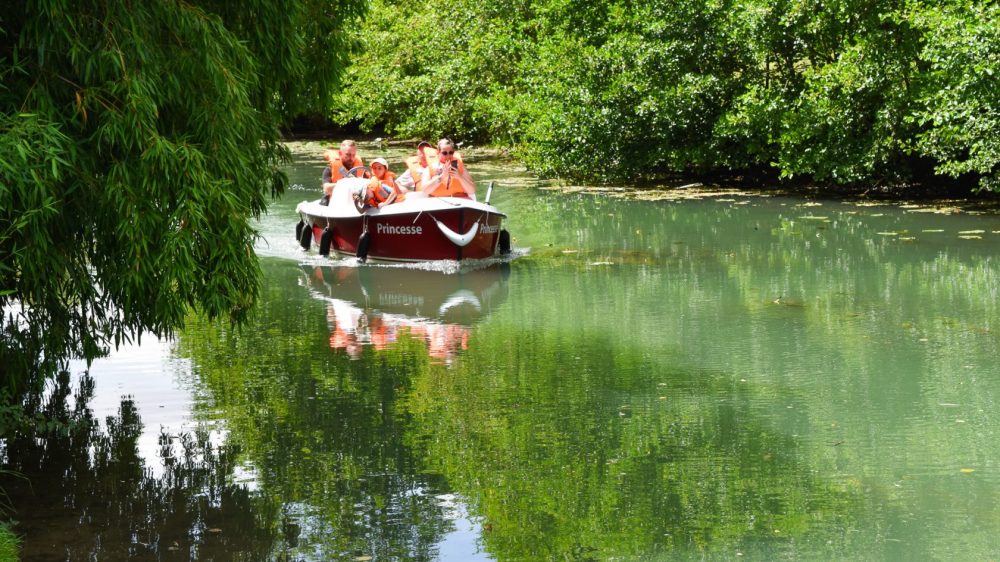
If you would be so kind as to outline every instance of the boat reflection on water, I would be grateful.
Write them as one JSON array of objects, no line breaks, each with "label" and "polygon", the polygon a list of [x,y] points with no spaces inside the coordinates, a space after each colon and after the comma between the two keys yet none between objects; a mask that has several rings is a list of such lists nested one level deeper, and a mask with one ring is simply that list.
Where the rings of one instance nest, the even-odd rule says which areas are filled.
[{"label": "boat reflection on water", "polygon": [[331,348],[344,351],[352,358],[359,359],[365,345],[379,350],[389,349],[403,337],[421,339],[427,344],[429,356],[434,360],[450,364],[459,351],[467,349],[472,326],[507,297],[506,280],[509,274],[509,263],[498,263],[484,268],[452,274],[405,267],[365,267],[302,265],[306,281],[314,296],[326,301]]}]

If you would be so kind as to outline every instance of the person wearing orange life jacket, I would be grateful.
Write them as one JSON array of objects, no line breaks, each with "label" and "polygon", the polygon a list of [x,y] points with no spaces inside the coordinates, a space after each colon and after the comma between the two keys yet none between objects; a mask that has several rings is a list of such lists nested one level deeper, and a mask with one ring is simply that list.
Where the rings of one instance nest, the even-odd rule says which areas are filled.
[{"label": "person wearing orange life jacket", "polygon": [[429,196],[437,196],[466,197],[475,200],[475,184],[465,167],[460,155],[455,150],[455,145],[450,139],[442,138],[438,143],[438,163],[432,163],[422,174],[422,191]]},{"label": "person wearing orange life jacket", "polygon": [[386,205],[398,202],[402,202],[405,198],[405,193],[401,190],[396,181],[396,177],[392,172],[388,170],[388,164],[386,160],[382,158],[376,158],[372,163],[371,167],[372,171],[372,177],[369,183],[369,188],[380,194],[383,198]]},{"label": "person wearing orange life jacket", "polygon": [[422,172],[429,166],[428,158],[432,154],[436,159],[436,151],[428,141],[420,141],[417,146],[417,150],[416,155],[408,157],[405,161],[407,169],[404,173],[397,178],[397,184],[404,192],[413,191],[421,191],[422,183]]},{"label": "person wearing orange life jacket", "polygon": [[[324,169],[323,180],[324,188],[327,183],[335,183],[340,179],[347,177],[350,170],[364,166],[364,162],[357,154],[357,146],[354,140],[344,140],[340,145],[339,150],[330,149],[324,152],[324,158],[329,165]],[[358,170],[353,175],[360,177],[365,175],[362,170]]]},{"label": "person wearing orange life jacket", "polygon": [[375,160],[378,165],[387,169],[383,173],[383,181],[373,177],[373,181],[367,184],[356,185],[352,189],[351,194],[356,204],[363,211],[369,208],[381,208],[396,201],[397,195],[394,182],[391,185],[384,180],[393,181],[393,178],[389,178],[387,167],[384,159],[379,158]]}]

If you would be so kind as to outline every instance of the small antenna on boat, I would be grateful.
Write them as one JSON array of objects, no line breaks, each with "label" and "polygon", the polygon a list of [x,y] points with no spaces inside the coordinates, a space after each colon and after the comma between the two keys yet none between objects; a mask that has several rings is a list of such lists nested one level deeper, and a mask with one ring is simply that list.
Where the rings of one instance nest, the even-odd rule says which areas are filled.
[{"label": "small antenna on boat", "polygon": [[494,184],[493,180],[489,184],[486,196],[484,202],[485,204],[489,204]]}]

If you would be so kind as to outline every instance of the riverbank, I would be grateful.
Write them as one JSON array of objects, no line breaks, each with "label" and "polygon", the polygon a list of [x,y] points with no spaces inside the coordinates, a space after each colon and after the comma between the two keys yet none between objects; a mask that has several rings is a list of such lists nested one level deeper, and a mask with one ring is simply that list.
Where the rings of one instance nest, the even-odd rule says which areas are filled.
[{"label": "riverbank", "polygon": [[869,195],[864,193],[831,193],[816,189],[798,188],[780,188],[749,189],[720,185],[707,185],[695,182],[691,184],[643,187],[553,185],[543,188],[563,194],[586,193],[616,199],[653,202],[660,201],[714,200],[722,202],[731,202],[740,199],[745,201],[756,198],[793,197],[802,200],[801,206],[819,206],[835,204],[845,204],[860,208],[896,208],[912,213],[930,213],[944,215],[960,215],[1000,214],[1000,198],[994,196],[957,198],[929,197],[903,197],[900,193],[890,197],[884,194]]}]

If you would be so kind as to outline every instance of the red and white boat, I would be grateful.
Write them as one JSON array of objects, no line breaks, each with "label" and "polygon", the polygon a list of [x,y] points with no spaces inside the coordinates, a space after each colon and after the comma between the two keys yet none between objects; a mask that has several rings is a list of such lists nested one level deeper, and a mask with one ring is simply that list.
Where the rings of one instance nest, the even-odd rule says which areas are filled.
[{"label": "red and white boat", "polygon": [[301,219],[295,236],[307,251],[312,243],[318,244],[320,254],[325,255],[332,251],[341,256],[357,256],[360,260],[404,261],[455,260],[484,259],[510,252],[510,236],[501,226],[506,215],[488,203],[492,184],[484,203],[461,197],[431,197],[419,192],[407,193],[404,201],[379,208],[359,209],[351,195],[352,189],[368,183],[367,179],[350,177],[339,180],[334,187],[328,207],[316,202],[302,202],[295,208]]}]

